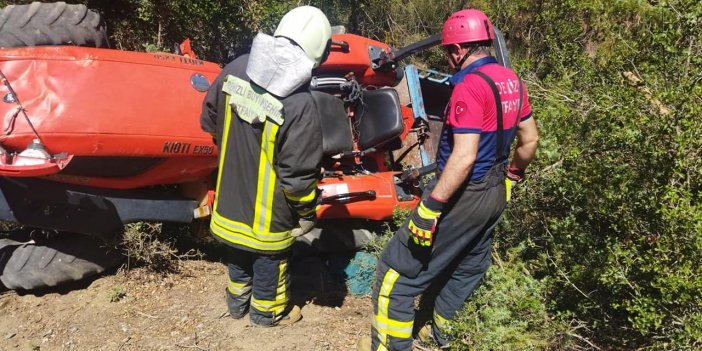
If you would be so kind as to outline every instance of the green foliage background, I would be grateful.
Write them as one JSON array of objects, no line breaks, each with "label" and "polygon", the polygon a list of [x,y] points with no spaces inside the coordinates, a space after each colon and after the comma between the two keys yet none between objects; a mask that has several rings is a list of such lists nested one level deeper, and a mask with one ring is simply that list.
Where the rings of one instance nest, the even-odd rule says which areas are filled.
[{"label": "green foliage background", "polygon": [[[222,0],[90,0],[82,2],[101,12],[108,25],[112,47],[131,50],[166,50],[189,36],[199,57],[222,63],[235,54],[245,51],[256,30],[271,32],[276,22],[289,7],[309,3],[321,7],[335,24],[345,24],[350,31],[380,39],[398,47],[440,31],[443,20],[454,10],[470,6],[483,9],[508,36],[516,69],[526,81],[541,134],[540,151],[526,182],[517,188],[496,238],[497,257],[509,257],[502,266],[493,269],[486,282],[460,317],[459,338],[488,341],[455,347],[475,349],[495,349],[494,345],[515,345],[516,349],[605,348],[702,349],[702,201],[700,193],[702,173],[702,3],[696,0],[480,0],[472,1],[438,0],[244,1]],[[522,334],[522,344],[508,344],[512,336],[495,333],[509,321],[487,314],[491,296],[513,299],[504,303],[516,317],[553,333]],[[443,68],[445,60],[438,50],[431,50],[412,59],[435,68]],[[574,334],[557,326],[540,324],[545,319],[578,326],[576,343],[564,342],[554,335]],[[516,254],[506,254],[513,247],[521,248]]]}]

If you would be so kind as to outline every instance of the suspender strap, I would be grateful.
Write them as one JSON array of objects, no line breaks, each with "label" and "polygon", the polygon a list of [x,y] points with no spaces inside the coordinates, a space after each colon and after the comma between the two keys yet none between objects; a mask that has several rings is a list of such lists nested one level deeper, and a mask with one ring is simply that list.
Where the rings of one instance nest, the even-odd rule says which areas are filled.
[{"label": "suspender strap", "polygon": [[[483,72],[475,71],[473,73],[480,77],[488,84],[492,91],[494,98],[496,109],[497,128],[496,135],[496,144],[497,144],[495,164],[498,164],[507,159],[510,153],[505,154],[504,135],[504,126],[502,104],[498,88],[493,80]],[[516,119],[515,123],[511,129],[513,135],[521,119],[522,100],[523,94],[521,86],[521,79],[518,80],[520,96]]]},{"label": "suspender strap", "polygon": [[494,98],[496,109],[497,128],[496,133],[496,144],[497,144],[495,164],[501,162],[505,156],[504,153],[504,141],[503,118],[502,104],[501,101],[498,88],[492,79],[484,73],[477,71],[472,72],[481,77],[488,84],[492,91]]}]

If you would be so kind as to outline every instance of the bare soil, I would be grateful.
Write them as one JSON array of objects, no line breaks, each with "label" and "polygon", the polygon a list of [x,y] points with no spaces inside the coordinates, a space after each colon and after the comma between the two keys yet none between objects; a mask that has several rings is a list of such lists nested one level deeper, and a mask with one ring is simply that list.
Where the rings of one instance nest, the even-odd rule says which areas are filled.
[{"label": "bare soil", "polygon": [[257,350],[354,350],[358,339],[369,334],[369,327],[372,310],[369,298],[347,296],[341,288],[329,286],[314,261],[300,267],[293,281],[293,292],[302,306],[303,320],[289,327],[262,328],[249,326],[248,316],[241,320],[234,320],[226,315],[227,310],[224,297],[226,279],[226,266],[220,262],[198,261],[182,261],[176,273],[159,274],[145,269],[122,271],[58,291],[48,291],[38,294],[26,294],[9,291],[0,293],[0,350]]}]

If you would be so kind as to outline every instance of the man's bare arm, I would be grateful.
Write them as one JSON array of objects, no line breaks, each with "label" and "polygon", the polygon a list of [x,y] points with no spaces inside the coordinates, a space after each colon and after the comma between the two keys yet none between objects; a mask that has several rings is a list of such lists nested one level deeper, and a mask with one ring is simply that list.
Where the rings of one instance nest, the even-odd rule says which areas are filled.
[{"label": "man's bare arm", "polygon": [[480,134],[454,134],[453,139],[454,139],[453,150],[442,172],[437,184],[432,193],[432,197],[436,199],[444,202],[449,200],[459,187],[463,184],[470,173],[476,160],[480,137]]},{"label": "man's bare arm", "polygon": [[517,135],[518,142],[509,168],[516,168],[520,170],[525,170],[534,158],[535,156],[539,138],[536,123],[534,118],[530,118],[525,121],[522,121],[519,125]]}]

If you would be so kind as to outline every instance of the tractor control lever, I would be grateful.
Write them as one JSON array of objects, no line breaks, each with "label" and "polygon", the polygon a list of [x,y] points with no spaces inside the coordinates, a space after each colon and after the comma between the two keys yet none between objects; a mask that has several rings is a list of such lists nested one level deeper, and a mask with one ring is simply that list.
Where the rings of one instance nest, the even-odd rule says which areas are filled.
[{"label": "tractor control lever", "polygon": [[365,150],[359,151],[347,151],[331,156],[332,159],[338,159],[357,156],[361,157],[367,155],[365,154],[371,153],[377,151],[376,148],[370,148]]},{"label": "tractor control lever", "polygon": [[333,202],[338,201],[348,200],[354,198],[367,198],[376,199],[376,192],[372,190],[357,192],[353,192],[341,194],[334,195],[327,197],[322,198],[321,204],[329,204]]},{"label": "tractor control lever", "polygon": [[400,178],[403,182],[410,181],[416,181],[421,177],[432,172],[436,171],[437,166],[435,162],[431,164],[423,167],[418,168],[412,167],[404,170],[400,176]]},{"label": "tractor control lever", "polygon": [[349,52],[350,48],[350,46],[348,42],[344,41],[332,41],[330,45],[338,47],[342,50],[341,51],[346,53]]}]

